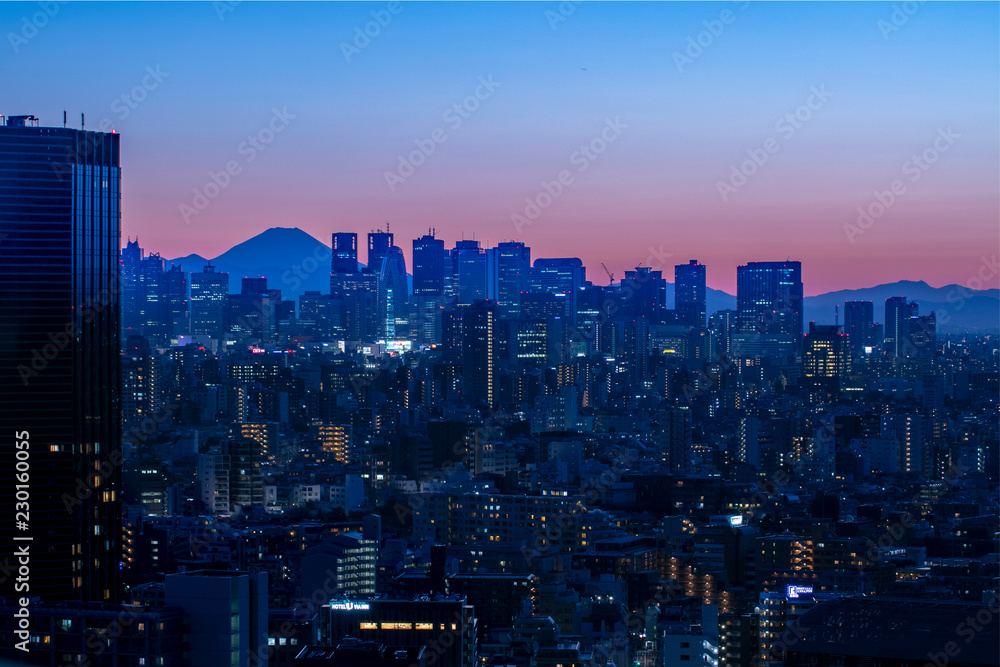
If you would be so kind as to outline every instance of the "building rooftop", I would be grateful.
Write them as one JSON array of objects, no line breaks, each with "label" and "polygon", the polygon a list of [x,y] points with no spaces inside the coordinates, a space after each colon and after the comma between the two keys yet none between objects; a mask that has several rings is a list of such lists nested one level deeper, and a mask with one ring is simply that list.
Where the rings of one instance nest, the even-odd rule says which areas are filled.
[{"label": "building rooftop", "polygon": [[[853,597],[824,601],[803,614],[797,622],[802,638],[788,647],[788,652],[830,655],[848,655],[927,663],[930,655],[940,653],[949,642],[954,642],[960,651],[952,660],[957,664],[1000,665],[1000,609],[973,603],[951,603],[909,599]],[[974,632],[972,627],[982,627],[980,631]],[[988,614],[989,621],[982,623]]]}]

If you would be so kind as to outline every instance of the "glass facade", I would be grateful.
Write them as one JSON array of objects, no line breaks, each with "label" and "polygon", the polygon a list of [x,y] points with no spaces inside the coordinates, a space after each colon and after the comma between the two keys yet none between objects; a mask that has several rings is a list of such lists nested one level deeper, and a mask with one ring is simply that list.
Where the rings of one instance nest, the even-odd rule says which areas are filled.
[{"label": "glass facade", "polygon": [[[0,304],[0,400],[5,405],[0,418],[5,434],[19,433],[18,447],[9,435],[1,441],[3,479],[0,506],[2,540],[12,545],[14,536],[30,536],[30,591],[16,591],[49,600],[118,601],[121,554],[120,479],[120,378],[119,309],[120,186],[119,135],[59,128],[32,127],[15,117],[0,127]],[[26,491],[31,510],[25,528],[15,529],[15,492]],[[16,597],[12,576],[0,585],[0,597]],[[28,451],[27,468],[17,469],[19,451]],[[27,471],[27,490],[16,475]]]},{"label": "glass facade", "polygon": [[796,261],[781,262],[752,262],[737,268],[737,332],[743,334],[774,335],[782,334],[792,336],[797,343],[801,340],[803,329],[803,287],[801,277],[801,263]]}]

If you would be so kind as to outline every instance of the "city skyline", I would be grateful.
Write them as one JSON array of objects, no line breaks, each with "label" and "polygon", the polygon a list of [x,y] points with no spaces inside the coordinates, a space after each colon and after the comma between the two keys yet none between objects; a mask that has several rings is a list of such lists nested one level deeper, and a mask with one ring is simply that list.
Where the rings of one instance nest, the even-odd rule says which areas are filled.
[{"label": "city skyline", "polygon": [[91,4],[48,1],[0,4],[0,64],[11,95],[0,107],[0,392],[7,482],[0,511],[0,664],[191,667],[354,667],[829,667],[1000,666],[1000,58],[1000,3],[591,3],[245,2]]},{"label": "city skyline", "polygon": [[[74,128],[85,111],[88,129],[110,128],[127,136],[130,181],[123,189],[123,232],[166,256],[217,255],[238,241],[275,226],[299,227],[322,240],[334,229],[365,231],[389,225],[399,238],[416,239],[430,226],[449,241],[474,237],[487,245],[518,239],[540,257],[577,256],[592,268],[604,262],[619,276],[653,254],[670,255],[664,267],[695,257],[709,267],[708,286],[734,293],[736,272],[710,269],[794,257],[807,266],[806,295],[909,279],[936,285],[968,283],[997,242],[996,63],[981,56],[997,47],[995,4],[919,5],[894,17],[892,5],[765,5],[734,3],[687,5],[487,5],[459,8],[436,5],[303,5],[294,13],[255,3],[178,6],[64,6],[38,29],[27,6],[11,3],[0,8],[0,23],[19,27],[6,55],[12,86],[26,92],[9,113],[35,113],[45,127],[60,125],[64,108]],[[67,58],[83,33],[100,39],[113,30],[116,55],[95,68],[90,56]],[[275,42],[277,53],[256,50],[258,35]],[[487,21],[497,29],[483,42],[475,27]],[[44,72],[53,85],[40,89],[26,83]],[[783,48],[758,52],[761,38]],[[185,41],[148,38],[186,33]],[[983,287],[1000,285],[996,271]],[[399,244],[411,266],[409,244]]]}]

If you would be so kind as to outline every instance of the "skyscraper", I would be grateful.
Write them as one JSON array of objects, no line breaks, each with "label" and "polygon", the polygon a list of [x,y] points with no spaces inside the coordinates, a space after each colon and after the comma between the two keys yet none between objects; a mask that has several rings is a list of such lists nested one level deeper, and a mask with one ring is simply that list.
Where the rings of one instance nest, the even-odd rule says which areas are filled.
[{"label": "skyscraper", "polygon": [[924,358],[929,358],[934,356],[936,345],[936,314],[932,312],[928,316],[915,316],[910,318],[908,332],[908,345],[904,351],[906,356]]},{"label": "skyscraper", "polygon": [[176,336],[190,333],[188,283],[187,274],[181,265],[173,265],[163,273],[163,290],[164,318],[168,336],[172,338]]},{"label": "skyscraper", "polygon": [[690,260],[688,264],[675,265],[675,309],[679,324],[694,327],[704,327],[706,319],[706,268],[695,260]]},{"label": "skyscraper", "polygon": [[400,248],[392,245],[385,255],[380,268],[378,280],[378,318],[379,336],[386,340],[394,340],[407,334],[406,325],[408,318],[408,292],[405,259]]},{"label": "skyscraper", "polygon": [[803,331],[803,287],[801,277],[801,263],[797,261],[779,262],[753,262],[737,267],[737,332],[743,334],[776,335],[791,335],[797,348],[801,340]]},{"label": "skyscraper", "polygon": [[885,334],[884,347],[889,356],[898,357],[906,356],[910,330],[910,318],[919,316],[918,303],[908,303],[906,297],[891,297],[885,300]]},{"label": "skyscraper", "polygon": [[634,270],[625,272],[625,276],[621,283],[622,294],[626,312],[633,318],[644,317],[650,321],[658,320],[665,308],[666,302],[666,283],[662,276],[662,271],[654,270],[649,267],[637,266]]},{"label": "skyscraper", "polygon": [[874,347],[877,343],[875,339],[875,328],[873,318],[873,303],[869,301],[856,301],[845,301],[844,316],[844,332],[849,336],[849,346],[852,358],[857,358],[863,355],[866,347]]},{"label": "skyscraper", "polygon": [[267,339],[273,334],[275,321],[273,300],[267,288],[267,279],[263,277],[243,277],[241,285],[241,294],[228,294],[227,301],[226,327],[228,333],[244,338]]},{"label": "skyscraper", "polygon": [[332,238],[332,250],[331,273],[356,273],[358,269],[357,234],[343,232],[341,233],[333,233]]},{"label": "skyscraper", "polygon": [[452,260],[452,287],[455,304],[459,306],[470,305],[487,297],[486,282],[487,284],[486,257],[478,241],[472,240],[462,240],[457,242],[451,254]]},{"label": "skyscraper", "polygon": [[445,287],[448,254],[445,249],[444,240],[435,238],[432,232],[417,239],[413,240],[412,251],[413,271],[413,296],[443,296]]},{"label": "skyscraper", "polygon": [[692,420],[690,411],[685,408],[670,408],[656,412],[650,427],[653,444],[662,466],[671,473],[680,473],[686,471],[691,465],[692,436]]},{"label": "skyscraper", "polygon": [[552,294],[563,294],[567,300],[566,305],[566,316],[571,324],[575,324],[578,293],[586,279],[586,270],[580,258],[539,258],[534,261],[533,266],[529,274],[529,289],[533,292],[546,292]]},{"label": "skyscraper", "polygon": [[462,322],[462,353],[463,375],[466,394],[473,403],[484,403],[489,406],[493,405],[496,398],[495,387],[497,376],[498,343],[496,333],[496,304],[488,301],[480,301],[463,309]]},{"label": "skyscraper", "polygon": [[141,261],[139,273],[138,294],[138,307],[139,333],[149,338],[151,343],[155,345],[164,345],[169,334],[169,329],[166,323],[166,283],[164,275],[164,261],[158,253],[150,253]]},{"label": "skyscraper", "polygon": [[224,331],[229,283],[229,274],[225,272],[216,272],[216,267],[209,263],[199,272],[191,273],[191,305],[192,335],[205,335],[220,339]]},{"label": "skyscraper", "polygon": [[140,328],[139,321],[140,294],[139,289],[140,275],[144,251],[138,244],[138,238],[134,241],[129,239],[126,246],[121,252],[121,318],[123,332],[138,334]]},{"label": "skyscraper", "polygon": [[487,251],[488,278],[487,297],[498,301],[498,316],[512,318],[519,316],[521,294],[528,291],[528,281],[530,269],[530,248],[523,243],[511,241],[500,243],[494,248]]},{"label": "skyscraper", "polygon": [[[34,116],[14,116],[0,126],[0,299],[5,306],[0,312],[0,423],[9,435],[2,443],[4,480],[0,494],[3,543],[30,545],[30,594],[46,600],[117,601],[120,597],[121,532],[120,315],[119,307],[120,207],[120,135],[40,126]],[[30,516],[15,530],[15,490],[27,491],[31,504]],[[7,576],[0,585],[0,597],[16,598],[14,576]],[[14,542],[16,537],[31,537],[31,542]]]},{"label": "skyscraper", "polygon": [[848,336],[842,333],[839,325],[820,325],[810,322],[808,334],[804,338],[803,363],[803,376],[817,382],[823,383],[833,387],[838,387],[841,380],[847,377],[851,368],[851,361]]},{"label": "skyscraper", "polygon": [[[364,273],[359,271],[357,259],[357,235],[353,233],[333,233],[333,248],[331,264],[330,289],[332,318],[340,323],[340,332],[346,340],[354,341],[371,340],[376,333],[375,322],[375,315],[377,308],[378,276],[381,265],[381,257],[374,271],[369,266]],[[373,242],[370,234],[369,245]]]},{"label": "skyscraper", "polygon": [[394,236],[392,233],[379,231],[370,232],[368,235],[367,268],[377,275],[382,265],[382,261],[391,248],[394,244],[393,240]]}]

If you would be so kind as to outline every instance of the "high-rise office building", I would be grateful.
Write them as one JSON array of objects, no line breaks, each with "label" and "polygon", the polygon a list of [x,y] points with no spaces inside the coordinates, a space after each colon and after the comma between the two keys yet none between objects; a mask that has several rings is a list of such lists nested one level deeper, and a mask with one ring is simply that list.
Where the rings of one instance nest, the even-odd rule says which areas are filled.
[{"label": "high-rise office building", "polygon": [[575,320],[579,292],[586,280],[586,270],[580,258],[540,258],[534,261],[533,266],[529,274],[529,290],[533,292],[546,292],[552,294],[563,294],[566,299],[566,316],[572,324]]},{"label": "high-rise office building", "polygon": [[432,231],[418,239],[413,240],[412,254],[413,296],[443,296],[445,292],[448,256],[443,239],[436,239]]},{"label": "high-rise office building", "polygon": [[332,250],[331,273],[354,273],[358,271],[358,262],[357,233],[353,233],[341,232],[332,234]]},{"label": "high-rise office building", "polygon": [[389,252],[390,248],[394,246],[393,238],[394,234],[380,230],[368,233],[367,268],[377,275],[380,271],[383,259]]},{"label": "high-rise office building", "polygon": [[191,273],[191,329],[193,335],[205,335],[220,339],[224,331],[229,283],[229,274],[225,272],[216,272],[216,267],[209,262],[202,272]]},{"label": "high-rise office building", "polygon": [[498,345],[496,327],[496,303],[488,301],[481,301],[463,309],[462,322],[462,357],[464,384],[467,397],[472,403],[484,403],[490,407],[494,404],[496,396]]},{"label": "high-rise office building", "polygon": [[658,320],[666,304],[666,282],[663,278],[662,271],[655,271],[648,267],[638,266],[633,270],[625,272],[625,276],[621,283],[622,298],[627,312],[633,318],[643,317],[650,321]]},{"label": "high-rise office building", "polygon": [[479,242],[474,240],[462,240],[457,242],[451,254],[452,264],[452,284],[451,288],[454,299],[455,305],[462,306],[471,305],[476,302],[487,298],[487,275],[486,256],[481,247]]},{"label": "high-rise office building", "polygon": [[172,265],[163,275],[164,302],[164,318],[168,336],[172,338],[176,336],[190,333],[188,285],[188,274],[184,272],[181,265]]},{"label": "high-rise office building", "polygon": [[266,667],[268,663],[268,595],[267,572],[250,573],[238,571],[199,570],[166,575],[164,583],[165,602],[168,607],[181,609],[185,615],[184,646],[184,664],[194,667],[215,667],[223,665],[234,667]]},{"label": "high-rise office building", "polygon": [[333,307],[333,301],[328,294],[322,294],[318,291],[305,291],[299,298],[299,313],[298,322],[300,330],[303,334],[312,336],[321,341],[326,341],[342,339],[342,333],[339,320]]},{"label": "high-rise office building", "polygon": [[352,341],[372,341],[377,335],[377,321],[378,273],[374,273],[366,269],[365,271],[345,274],[332,274],[331,279],[331,295],[334,318],[340,322],[340,329],[345,340]]},{"label": "high-rise office building", "polygon": [[[377,334],[376,322],[378,290],[378,280],[382,259],[381,252],[385,234],[369,234],[369,264],[373,259],[379,263],[374,269],[370,265],[363,271],[359,270],[357,259],[357,233],[333,233],[333,255],[331,263],[330,290],[332,318],[339,323],[339,331],[346,341],[371,341]],[[385,245],[385,252],[391,246]]]},{"label": "high-rise office building", "polygon": [[842,332],[839,325],[820,325],[810,322],[808,334],[805,336],[803,354],[803,376],[812,380],[825,382],[835,386],[849,374],[851,367],[851,358],[849,346],[849,337]]},{"label": "high-rise office building", "polygon": [[140,293],[139,289],[141,268],[144,255],[143,249],[138,245],[138,238],[134,241],[128,239],[126,247],[121,251],[121,318],[123,335],[132,334],[138,334],[140,329],[139,315]]},{"label": "high-rise office building", "polygon": [[850,351],[853,358],[862,357],[866,352],[866,348],[872,348],[880,343],[876,339],[876,329],[873,318],[873,302],[855,300],[845,302],[844,313],[844,333],[847,334]]},{"label": "high-rise office building", "polygon": [[275,321],[272,295],[267,288],[267,279],[263,277],[243,277],[242,282],[241,293],[228,295],[227,302],[226,328],[228,333],[245,338],[266,339],[273,334]]},{"label": "high-rise office building", "polygon": [[165,264],[159,253],[150,253],[140,263],[138,290],[138,307],[139,333],[149,338],[151,343],[161,345],[165,344],[169,334],[169,328],[166,319],[167,308],[166,303]]},{"label": "high-rise office building", "polygon": [[709,326],[716,340],[717,352],[721,354],[729,355],[731,350],[731,338],[736,330],[736,310],[726,309],[718,311],[711,316],[709,320]]},{"label": "high-rise office building", "polygon": [[[13,550],[16,537],[32,537],[30,594],[46,600],[113,601],[120,600],[121,533],[120,313],[119,309],[120,205],[120,134],[38,126],[34,116],[14,116],[0,123],[0,300],[5,306],[0,312],[0,422],[8,436],[0,447],[3,454],[2,539]],[[27,489],[31,504],[30,520],[15,525],[15,492]],[[17,598],[14,575],[0,583],[0,597]]]},{"label": "high-rise office building", "polygon": [[674,285],[675,307],[678,323],[685,326],[704,327],[706,319],[706,268],[696,260],[690,260],[688,264],[675,265],[675,281]]},{"label": "high-rise office building", "polygon": [[742,334],[781,335],[791,336],[797,348],[801,340],[803,331],[803,286],[801,278],[801,263],[797,261],[779,262],[753,262],[737,267],[737,332]]},{"label": "high-rise office building", "polygon": [[934,356],[936,345],[936,315],[932,311],[930,315],[922,316],[917,315],[910,318],[908,332],[908,345],[905,351],[908,357],[929,358]]},{"label": "high-rise office building", "polygon": [[494,248],[487,251],[488,278],[487,297],[498,302],[498,316],[515,319],[520,314],[521,294],[528,291],[528,280],[530,269],[530,248],[523,243],[511,241],[500,243]]},{"label": "high-rise office building", "polygon": [[651,431],[653,444],[658,453],[661,465],[671,473],[682,473],[688,470],[691,464],[692,440],[692,419],[690,410],[683,408],[670,408],[657,412],[651,425]]},{"label": "high-rise office building", "polygon": [[915,302],[909,303],[905,297],[891,297],[885,300],[884,346],[886,353],[893,357],[904,357],[909,346],[910,319],[919,315],[918,304]]},{"label": "high-rise office building", "polygon": [[394,340],[407,335],[408,305],[408,292],[405,259],[400,248],[393,246],[388,249],[383,258],[378,277],[378,326],[379,336],[385,340]]},{"label": "high-rise office building", "polygon": [[126,426],[139,423],[144,419],[152,417],[162,410],[164,378],[160,356],[151,350],[147,340],[141,336],[133,335],[127,339],[122,365],[122,387],[121,391],[122,413],[122,423]]}]

